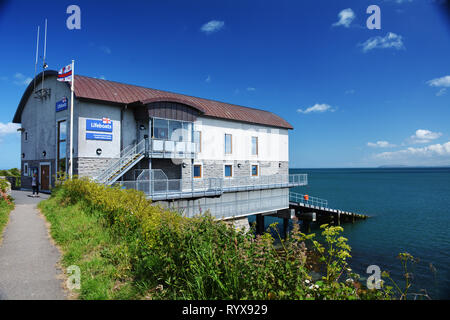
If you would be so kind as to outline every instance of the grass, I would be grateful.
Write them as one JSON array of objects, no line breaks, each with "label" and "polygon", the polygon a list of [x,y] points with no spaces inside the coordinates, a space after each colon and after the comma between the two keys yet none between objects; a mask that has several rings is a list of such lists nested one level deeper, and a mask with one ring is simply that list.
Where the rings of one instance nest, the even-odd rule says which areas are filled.
[{"label": "grass", "polygon": [[79,204],[62,207],[58,198],[52,198],[38,204],[41,210],[51,224],[51,234],[63,253],[61,264],[65,268],[74,265],[80,266],[82,287],[77,298],[90,300],[119,299],[133,299],[138,298],[138,290],[134,285],[129,271],[130,267],[129,261],[123,252],[123,243],[112,235],[99,214],[87,214]]},{"label": "grass", "polygon": [[9,204],[5,201],[2,199],[0,199],[0,244],[2,239],[3,230],[8,222],[9,218],[9,213],[13,210],[14,206],[13,204]]}]

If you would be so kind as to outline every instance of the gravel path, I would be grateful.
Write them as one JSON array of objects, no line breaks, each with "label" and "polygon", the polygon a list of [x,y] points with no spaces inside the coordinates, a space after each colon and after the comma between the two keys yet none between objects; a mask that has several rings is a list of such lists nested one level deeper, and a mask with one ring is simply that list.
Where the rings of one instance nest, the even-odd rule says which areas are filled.
[{"label": "gravel path", "polygon": [[61,272],[56,266],[60,258],[60,254],[58,250],[50,241],[45,221],[40,215],[36,207],[37,203],[49,196],[41,193],[39,198],[29,198],[30,192],[18,191],[12,191],[12,196],[15,200],[16,207],[10,214],[10,220],[4,231],[2,244],[0,246],[0,300],[55,300],[66,299]]}]

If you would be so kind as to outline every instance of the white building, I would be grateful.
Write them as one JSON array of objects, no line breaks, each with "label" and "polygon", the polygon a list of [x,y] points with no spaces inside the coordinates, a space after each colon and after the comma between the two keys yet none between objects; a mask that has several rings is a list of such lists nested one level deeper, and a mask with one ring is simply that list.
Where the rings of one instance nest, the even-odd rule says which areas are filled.
[{"label": "white building", "polygon": [[[306,175],[289,175],[288,130],[293,129],[289,123],[271,112],[178,94],[83,76],[75,76],[73,163],[74,173],[80,176],[88,176],[103,184],[120,184],[125,188],[135,188],[143,191],[154,200],[179,209],[189,216],[208,210],[218,218],[225,219],[250,215],[284,212],[289,208],[289,187],[307,184]],[[46,71],[43,85],[41,73],[28,86],[20,102],[13,121],[22,125],[22,184],[25,188],[31,184],[30,174],[34,171],[38,172],[42,190],[50,191],[58,172],[67,172],[68,165],[70,117],[70,84],[56,81],[57,71]]]}]

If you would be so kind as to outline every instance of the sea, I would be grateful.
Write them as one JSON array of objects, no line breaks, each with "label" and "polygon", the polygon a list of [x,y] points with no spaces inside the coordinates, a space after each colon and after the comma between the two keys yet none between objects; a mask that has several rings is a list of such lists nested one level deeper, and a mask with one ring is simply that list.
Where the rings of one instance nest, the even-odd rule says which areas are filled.
[{"label": "sea", "polygon": [[[405,287],[401,262],[398,258],[399,253],[407,252],[417,259],[416,263],[412,264],[408,271],[412,274],[412,286],[409,290],[408,299],[450,299],[450,168],[405,168],[321,169],[290,169],[290,174],[301,173],[308,173],[308,186],[291,188],[291,191],[328,200],[328,207],[369,215],[369,219],[340,225],[344,228],[344,235],[352,249],[351,253],[350,266],[354,272],[358,273],[363,281],[372,274],[367,272],[368,266],[378,266],[381,271],[388,271],[400,289]],[[265,221],[266,227],[273,222],[279,222],[282,230],[282,219],[266,217]],[[321,230],[318,225],[313,225],[311,232],[319,234]],[[249,217],[249,223],[254,222],[255,217]],[[384,279],[388,285],[392,285],[389,279]]]}]

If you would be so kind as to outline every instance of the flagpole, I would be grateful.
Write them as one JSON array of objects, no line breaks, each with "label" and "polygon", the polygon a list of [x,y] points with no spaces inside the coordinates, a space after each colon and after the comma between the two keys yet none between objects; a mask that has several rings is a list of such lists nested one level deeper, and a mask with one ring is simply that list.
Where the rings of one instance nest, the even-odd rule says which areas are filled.
[{"label": "flagpole", "polygon": [[72,64],[71,68],[72,72],[71,91],[71,98],[70,119],[70,150],[69,171],[69,178],[72,179],[73,175],[73,118],[74,98],[74,81],[75,77],[74,68],[74,60],[72,60]]}]

